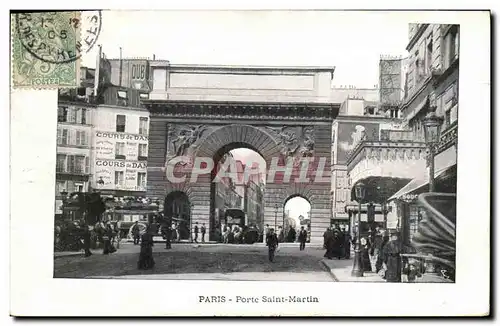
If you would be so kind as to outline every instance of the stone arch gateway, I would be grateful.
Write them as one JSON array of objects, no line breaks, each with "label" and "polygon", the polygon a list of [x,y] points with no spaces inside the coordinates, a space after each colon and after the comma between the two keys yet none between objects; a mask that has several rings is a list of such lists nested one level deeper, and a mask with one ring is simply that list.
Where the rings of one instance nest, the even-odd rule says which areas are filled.
[{"label": "stone arch gateway", "polygon": [[[311,241],[323,241],[322,236],[325,229],[330,225],[331,213],[331,163],[332,157],[331,140],[332,124],[338,113],[339,105],[315,96],[290,98],[278,94],[275,98],[262,100],[249,96],[223,101],[220,96],[192,96],[192,100],[160,93],[155,96],[154,91],[144,103],[150,113],[147,186],[148,196],[162,198],[175,191],[181,191],[187,195],[192,206],[193,222],[205,223],[210,230],[214,227],[213,204],[211,200],[211,174],[203,174],[194,182],[173,182],[167,178],[166,165],[174,158],[181,156],[217,159],[226,152],[236,147],[246,147],[259,153],[265,159],[269,171],[274,159],[280,167],[286,166],[286,160],[294,159],[296,163],[301,159],[309,158],[312,162],[305,174],[306,178],[299,179],[300,169],[295,165],[289,181],[284,180],[284,173],[278,172],[275,179],[270,180],[268,175],[264,193],[264,224],[274,224],[275,214],[282,215],[284,202],[291,195],[299,195],[307,199],[311,204]],[[315,71],[300,71],[296,74],[316,75]],[[320,177],[321,181],[317,183],[316,176]],[[164,92],[170,94],[167,86]]]}]

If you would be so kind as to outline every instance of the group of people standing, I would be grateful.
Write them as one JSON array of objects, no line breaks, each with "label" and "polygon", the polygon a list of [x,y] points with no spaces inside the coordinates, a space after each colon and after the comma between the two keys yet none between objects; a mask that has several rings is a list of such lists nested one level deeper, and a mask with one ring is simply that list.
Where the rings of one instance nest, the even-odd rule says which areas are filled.
[{"label": "group of people standing", "polygon": [[351,238],[349,233],[340,228],[336,227],[328,227],[323,235],[324,241],[323,247],[326,251],[324,257],[328,259],[334,259],[332,258],[343,259],[350,259]]}]

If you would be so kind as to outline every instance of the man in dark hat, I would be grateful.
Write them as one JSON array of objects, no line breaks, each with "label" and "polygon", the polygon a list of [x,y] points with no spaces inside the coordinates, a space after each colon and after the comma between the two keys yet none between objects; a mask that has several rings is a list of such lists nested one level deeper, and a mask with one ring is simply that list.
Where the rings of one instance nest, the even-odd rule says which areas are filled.
[{"label": "man in dark hat", "polygon": [[299,231],[298,239],[300,243],[300,247],[299,247],[301,251],[305,249],[305,244],[307,240],[307,232],[304,228],[304,226],[301,226],[300,233]]}]

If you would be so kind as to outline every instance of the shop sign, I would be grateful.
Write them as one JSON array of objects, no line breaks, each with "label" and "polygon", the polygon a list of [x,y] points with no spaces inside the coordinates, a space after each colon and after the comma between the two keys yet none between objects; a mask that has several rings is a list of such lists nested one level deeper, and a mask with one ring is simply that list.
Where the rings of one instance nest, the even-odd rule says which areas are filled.
[{"label": "shop sign", "polygon": [[143,161],[144,162],[129,162],[121,160],[96,160],[96,166],[101,167],[114,167],[121,168],[142,169],[146,169],[147,167],[147,162]]},{"label": "shop sign", "polygon": [[148,141],[148,137],[149,136],[118,133],[108,132],[96,131],[96,137],[113,139],[122,140],[127,140],[144,141]]},{"label": "shop sign", "polygon": [[407,202],[411,202],[417,199],[418,195],[416,194],[405,194],[401,196],[400,195],[399,200],[401,200]]}]

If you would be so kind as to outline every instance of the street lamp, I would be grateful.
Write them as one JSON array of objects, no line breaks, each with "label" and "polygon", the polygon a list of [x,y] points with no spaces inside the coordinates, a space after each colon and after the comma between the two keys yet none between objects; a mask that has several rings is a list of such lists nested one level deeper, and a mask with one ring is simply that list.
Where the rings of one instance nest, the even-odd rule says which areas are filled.
[{"label": "street lamp", "polygon": [[355,191],[356,199],[358,202],[358,213],[356,238],[355,249],[355,255],[354,259],[353,268],[351,274],[354,277],[364,277],[362,265],[361,248],[360,238],[361,236],[361,203],[365,196],[365,186],[361,181],[355,185]]},{"label": "street lamp", "polygon": [[275,210],[275,231],[277,231],[277,216],[278,208],[278,204],[275,204],[275,208],[274,206]]},{"label": "street lamp", "polygon": [[192,224],[193,218],[193,212],[194,204],[192,203],[190,203],[190,221],[189,220],[190,224],[189,230],[190,236],[190,241],[192,244],[193,240],[193,232],[192,228],[193,222]]},{"label": "street lamp", "polygon": [[436,115],[436,106],[431,104],[430,110],[426,117],[422,121],[424,127],[425,141],[428,148],[429,156],[428,154],[429,168],[429,192],[435,192],[434,175],[434,157],[437,144],[439,143],[440,137],[441,126],[443,121],[443,118]]}]

